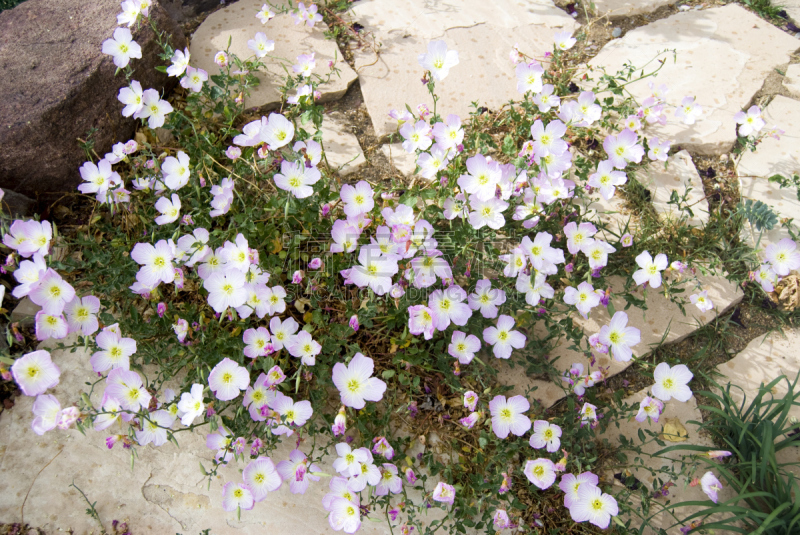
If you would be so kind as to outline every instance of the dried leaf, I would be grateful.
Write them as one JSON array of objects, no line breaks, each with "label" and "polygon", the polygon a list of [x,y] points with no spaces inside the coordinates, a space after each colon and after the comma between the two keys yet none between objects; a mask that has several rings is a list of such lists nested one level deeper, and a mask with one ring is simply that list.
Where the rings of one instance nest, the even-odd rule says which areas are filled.
[{"label": "dried leaf", "polygon": [[769,294],[770,299],[777,304],[784,310],[793,311],[800,306],[800,277],[794,274],[790,274],[782,279],[775,287],[774,291]]},{"label": "dried leaf", "polygon": [[682,442],[688,440],[688,432],[681,422],[679,418],[666,418],[663,425],[662,432],[659,436],[660,439],[672,442]]}]

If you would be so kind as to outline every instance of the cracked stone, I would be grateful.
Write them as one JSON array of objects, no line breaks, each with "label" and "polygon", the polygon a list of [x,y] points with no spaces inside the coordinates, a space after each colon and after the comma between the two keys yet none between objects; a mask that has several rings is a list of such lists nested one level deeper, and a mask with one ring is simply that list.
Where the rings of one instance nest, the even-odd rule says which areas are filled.
[{"label": "cracked stone", "polygon": [[598,15],[608,15],[612,17],[629,16],[650,13],[661,7],[675,4],[677,0],[594,0],[595,9]]},{"label": "cracked stone", "polygon": [[800,64],[793,64],[788,66],[783,82],[783,85],[793,98],[800,99]]},{"label": "cracked stone", "polygon": [[[335,41],[326,39],[323,34],[329,29],[324,22],[316,23],[312,29],[303,24],[297,25],[288,13],[277,16],[264,25],[255,16],[263,4],[263,0],[242,0],[213,13],[200,25],[192,37],[190,49],[193,66],[204,69],[211,75],[219,73],[221,69],[213,62],[216,52],[227,48],[228,40],[231,39],[230,51],[242,59],[254,56],[246,42],[254,37],[257,32],[262,32],[275,42],[275,49],[269,55],[294,61],[298,55],[314,52],[317,65],[314,72],[323,76],[327,71],[327,62],[336,59],[335,66],[341,70],[341,77],[334,75],[328,83],[320,85],[321,102],[332,101],[342,97],[351,83],[356,80],[357,75],[343,59]],[[251,90],[251,95],[245,99],[247,107],[260,107],[273,108],[280,105],[281,98],[279,89],[283,84],[285,74],[280,62],[264,58],[269,74],[259,73],[260,84]]]},{"label": "cracked stone", "polygon": [[[763,112],[763,117],[767,123],[765,128],[772,128],[774,124],[785,131],[780,140],[769,137],[760,143],[756,152],[745,152],[738,166],[740,190],[743,197],[764,202],[781,218],[793,218],[800,222],[800,201],[797,196],[797,189],[793,186],[782,188],[779,184],[767,181],[769,177],[778,174],[786,178],[800,173],[800,154],[797,149],[800,136],[800,102],[778,95],[774,99]],[[759,248],[763,249],[768,245],[790,236],[788,228],[778,225],[774,229],[764,232],[760,239]],[[746,222],[743,234],[750,244],[754,246],[760,234]],[[794,231],[798,232],[797,223],[793,223]]]},{"label": "cracked stone", "polygon": [[[699,328],[712,321],[719,314],[723,314],[741,301],[744,295],[738,286],[719,275],[703,275],[698,273],[697,279],[685,279],[686,297],[702,290],[708,290],[708,295],[715,306],[714,311],[700,312],[691,304],[685,305],[686,315],[682,313],[679,306],[654,289],[647,290],[646,300],[647,311],[632,307],[625,311],[629,318],[628,325],[640,329],[642,342],[633,347],[633,354],[640,358],[662,343],[673,343],[683,340]],[[557,378],[553,380],[528,377],[504,361],[497,363],[499,382],[513,387],[513,394],[524,394],[529,387],[538,388],[533,395],[548,407],[565,396],[561,381]],[[553,351],[547,357],[561,373],[566,372],[573,363],[582,363],[586,374],[590,367],[590,360],[581,352],[569,349],[571,343],[561,340]],[[570,314],[577,327],[583,331],[587,337],[600,331],[601,326],[609,324],[611,317],[606,308],[599,306],[591,311],[589,319],[585,319],[575,312]],[[634,361],[622,362],[614,360],[610,354],[598,356],[596,365],[607,368],[609,378],[627,369]],[[616,276],[609,279],[613,303],[617,311],[623,311],[627,303],[621,295],[626,279]],[[541,340],[546,333],[537,325],[534,329],[535,337]],[[639,288],[632,292],[639,298],[645,298],[643,290]],[[494,356],[488,356],[493,362]]]},{"label": "cracked stone", "polygon": [[416,168],[416,155],[407,152],[403,148],[401,143],[395,143],[393,144],[386,144],[381,147],[381,150],[386,157],[393,166],[395,170],[408,177],[409,176],[413,175]]},{"label": "cracked stone", "polygon": [[703,108],[703,116],[693,125],[685,125],[671,116],[667,125],[651,127],[651,134],[663,139],[670,139],[672,143],[702,154],[720,154],[730,151],[736,139],[734,114],[746,106],[775,67],[789,62],[789,55],[799,47],[797,39],[787,34],[739,6],[733,4],[722,7],[679,13],[628,32],[624,37],[609,42],[591,62],[590,67],[602,67],[610,74],[616,73],[626,62],[640,67],[668,48],[677,50],[676,62],[669,54],[656,79],[648,78],[625,86],[639,102],[651,95],[647,82],[665,83],[670,90],[665,99],[672,110],[687,96],[694,96]]},{"label": "cracked stone", "polygon": [[360,2],[352,8],[353,18],[376,36],[382,46],[379,58],[365,50],[356,52],[355,57],[362,93],[377,135],[382,136],[396,131],[396,123],[387,114],[392,109],[404,109],[405,105],[416,106],[422,102],[432,108],[433,103],[424,85],[420,82],[423,72],[417,61],[418,55],[426,52],[428,41],[435,39],[444,40],[450,49],[458,51],[460,61],[443,81],[437,83],[437,93],[440,97],[436,111],[443,115],[456,113],[464,120],[473,109],[469,104],[475,100],[481,105],[496,109],[512,98],[519,98],[513,66],[509,60],[509,52],[515,43],[527,54],[538,56],[552,49],[553,35],[562,30],[573,32],[577,25],[573,19],[548,0],[531,1],[523,4],[505,0],[489,3],[478,0],[455,1],[433,0],[377,0]]},{"label": "cracked stone", "polygon": [[[797,350],[800,345],[800,329],[786,330],[784,336],[777,332],[770,333],[765,336],[760,336],[749,343],[746,348],[729,361],[719,365],[716,369],[725,377],[717,382],[724,386],[728,381],[741,388],[731,388],[731,395],[737,403],[741,403],[744,395],[748,404],[754,399],[761,384],[768,384],[782,375],[787,377],[789,381],[794,381],[800,372],[800,355]],[[777,400],[785,397],[788,392],[786,382],[782,381],[773,388],[772,394]],[[800,407],[794,405],[789,413],[791,417],[800,418]]]},{"label": "cracked stone", "polygon": [[[686,223],[696,227],[703,226],[708,222],[709,214],[709,208],[704,192],[702,181],[688,152],[684,150],[671,156],[667,161],[668,165],[665,170],[663,162],[654,162],[642,171],[637,177],[641,183],[651,191],[653,208],[662,216],[672,220],[686,217]],[[685,203],[681,202],[683,209],[679,210],[677,205],[669,203],[673,192],[677,193],[679,199],[686,197]]]},{"label": "cracked stone", "polygon": [[322,142],[328,163],[334,170],[339,169],[338,174],[345,176],[355,171],[366,162],[364,155],[357,138],[348,128],[347,124],[343,120],[327,115],[324,119],[321,127],[322,135]]}]

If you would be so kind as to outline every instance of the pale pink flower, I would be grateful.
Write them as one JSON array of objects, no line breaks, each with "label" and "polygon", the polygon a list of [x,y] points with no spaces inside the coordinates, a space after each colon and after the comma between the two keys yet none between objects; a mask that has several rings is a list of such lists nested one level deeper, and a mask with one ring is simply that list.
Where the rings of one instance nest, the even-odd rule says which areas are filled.
[{"label": "pale pink flower", "polygon": [[281,164],[281,173],[276,173],[273,178],[277,186],[281,189],[288,191],[298,199],[307,198],[315,192],[311,186],[320,180],[321,174],[317,168],[311,167],[307,167],[300,162],[291,162],[285,159]]},{"label": "pale pink flower", "polygon": [[498,311],[498,306],[506,302],[506,295],[504,291],[500,289],[493,289],[490,280],[486,279],[481,279],[476,284],[475,293],[469,295],[468,298],[469,307],[473,310],[479,310],[484,318],[493,318],[497,317]]},{"label": "pale pink flower", "polygon": [[481,412],[471,412],[468,416],[460,419],[459,423],[469,430],[473,428],[476,423],[477,423],[481,416]]},{"label": "pale pink flower", "polygon": [[531,428],[531,421],[524,413],[530,409],[530,404],[524,397],[519,395],[508,398],[499,394],[489,403],[489,407],[492,417],[492,428],[494,432],[499,438],[504,439],[511,433],[517,436],[522,436]]},{"label": "pale pink flower", "polygon": [[30,299],[36,304],[42,307],[42,312],[53,315],[60,315],[64,309],[65,305],[75,297],[75,292],[71,285],[64,281],[58,273],[51,268],[47,270],[44,276],[40,279],[39,283],[29,294]]},{"label": "pale pink flower", "polygon": [[456,492],[453,486],[443,482],[439,482],[435,488],[432,495],[432,499],[435,501],[452,505],[454,502]]},{"label": "pale pink flower", "polygon": [[505,219],[502,213],[510,206],[507,202],[493,197],[485,201],[478,200],[474,195],[470,197],[470,207],[472,211],[469,212],[469,223],[476,230],[486,226],[497,231],[505,226]]},{"label": "pale pink flower", "polygon": [[344,531],[345,533],[352,534],[359,530],[361,526],[361,517],[358,497],[356,496],[353,501],[340,497],[335,498],[330,502],[330,506],[329,524],[334,531]]},{"label": "pale pink flower", "polygon": [[568,148],[567,144],[562,138],[566,132],[566,125],[559,120],[553,120],[545,126],[541,120],[536,120],[530,129],[535,153],[541,157],[551,153],[558,155],[563,154]]},{"label": "pale pink flower", "polygon": [[96,314],[100,311],[100,300],[92,295],[81,298],[75,297],[65,306],[64,310],[71,333],[80,331],[83,336],[89,336],[98,330],[99,326]]},{"label": "pale pink flower", "polygon": [[520,247],[523,249],[530,259],[534,269],[547,274],[553,274],[557,273],[557,269],[556,264],[565,263],[563,251],[550,246],[553,236],[547,232],[538,232],[532,242],[528,236],[523,237]]},{"label": "pale pink flower", "polygon": [[609,162],[618,169],[624,169],[628,162],[640,163],[644,153],[644,148],[637,144],[638,138],[637,133],[629,129],[625,129],[616,136],[612,135],[608,135],[603,142],[603,146],[609,158]]},{"label": "pale pink flower", "polygon": [[697,104],[694,97],[687,96],[682,99],[681,106],[676,108],[675,115],[677,118],[682,119],[683,124],[691,125],[695,123],[697,118],[702,115],[702,106]]},{"label": "pale pink flower", "polygon": [[122,368],[115,368],[110,371],[107,377],[106,384],[107,384],[104,395],[116,399],[125,410],[136,411],[148,407],[152,396],[147,391],[144,386],[140,376],[136,372]]},{"label": "pale pink flower", "polygon": [[510,358],[513,349],[522,349],[526,343],[526,337],[518,331],[512,330],[515,324],[514,318],[506,315],[500,315],[497,321],[497,326],[485,328],[483,332],[483,338],[486,343],[493,346],[493,353],[497,358],[506,359]]},{"label": "pale pink flower", "polygon": [[588,314],[592,309],[600,304],[600,297],[590,283],[584,281],[579,284],[577,288],[573,287],[566,287],[563,300],[567,304],[574,305],[578,311],[584,318],[588,318]]},{"label": "pale pink flower", "polygon": [[428,306],[432,312],[433,325],[435,329],[443,331],[452,323],[459,326],[465,325],[471,316],[472,311],[468,304],[462,302],[467,298],[467,293],[459,286],[453,285],[443,290],[436,290],[429,297]]},{"label": "pale pink flower", "polygon": [[110,369],[119,368],[130,369],[129,357],[136,353],[137,347],[136,341],[130,338],[123,338],[116,331],[105,329],[97,335],[95,342],[101,350],[93,354],[90,361],[93,370],[97,373],[104,372]]},{"label": "pale pink flower", "polygon": [[313,339],[311,334],[304,330],[300,330],[287,347],[289,353],[293,356],[301,359],[302,364],[312,367],[315,363],[315,357],[320,353],[322,348],[320,344]]},{"label": "pale pink flower", "polygon": [[557,32],[556,32],[554,36],[554,42],[556,50],[565,51],[571,48],[577,42],[575,38],[572,37],[570,32],[566,30]]},{"label": "pale pink flower", "polygon": [[24,394],[28,396],[37,396],[44,393],[48,389],[54,387],[59,383],[61,370],[53,363],[49,352],[45,350],[39,350],[26,354],[15,361],[11,368],[12,376]]},{"label": "pale pink flower", "polygon": [[130,255],[133,260],[138,263],[141,267],[137,273],[137,279],[143,286],[154,287],[163,282],[168,283],[173,282],[175,275],[172,261],[174,256],[173,249],[166,240],[160,240],[154,245],[147,243],[137,243],[134,247]]},{"label": "pale pink flower", "polygon": [[662,280],[661,272],[667,268],[669,264],[666,254],[657,254],[654,260],[646,249],[636,257],[636,263],[642,268],[633,273],[633,278],[637,285],[648,283],[650,287],[657,288],[661,286]]},{"label": "pale pink flower", "polygon": [[515,73],[517,80],[517,90],[522,94],[529,92],[536,93],[540,92],[543,87],[542,77],[544,73],[544,68],[538,62],[534,61],[530,63],[519,63],[515,69]]},{"label": "pale pink flower", "polygon": [[193,384],[189,392],[183,392],[177,406],[181,419],[181,423],[188,427],[198,416],[202,416],[205,410],[205,405],[203,401],[203,393],[204,387],[200,384]]},{"label": "pale pink flower", "polygon": [[777,275],[782,277],[788,275],[791,271],[800,269],[800,251],[797,250],[797,244],[789,238],[784,238],[776,243],[771,243],[766,247],[765,254],[766,260],[770,263],[772,268]]},{"label": "pale pink flower", "polygon": [[32,411],[35,417],[32,422],[31,426],[33,431],[38,435],[42,435],[46,432],[55,428],[61,416],[61,406],[55,396],[42,394],[37,396],[32,407]]},{"label": "pale pink flower", "polygon": [[468,174],[461,175],[457,182],[464,192],[472,195],[479,201],[487,201],[494,198],[497,184],[498,184],[502,175],[502,172],[497,162],[488,160],[483,154],[477,154],[467,159],[466,163]]},{"label": "pale pink flower", "polygon": [[631,360],[632,356],[632,352],[631,347],[637,345],[641,340],[640,330],[634,327],[627,325],[628,321],[628,317],[626,313],[622,311],[616,311],[608,326],[602,326],[599,335],[599,341],[609,347],[615,359],[624,362]]},{"label": "pale pink flower", "polygon": [[254,39],[248,40],[247,45],[250,50],[252,50],[257,58],[263,58],[270,52],[274,50],[275,45],[274,41],[268,39],[265,33],[261,32],[257,32],[254,37]]},{"label": "pale pink flower", "polygon": [[248,296],[245,287],[246,276],[240,271],[235,269],[228,269],[223,272],[217,272],[213,273],[204,281],[203,286],[208,292],[208,304],[218,313],[222,313],[228,308],[236,308],[242,306],[246,301]]},{"label": "pale pink flower", "polygon": [[297,74],[301,75],[305,78],[310,78],[312,71],[316,65],[314,58],[315,54],[313,52],[309,54],[302,54],[297,57],[297,63],[292,66],[293,71]]},{"label": "pale pink flower", "polygon": [[231,512],[239,510],[249,510],[253,508],[255,502],[254,497],[248,485],[234,482],[224,484],[222,496],[222,506],[225,511]]},{"label": "pale pink flower", "polygon": [[690,302],[698,307],[701,312],[706,312],[711,310],[715,307],[713,303],[708,297],[708,290],[704,290],[697,294],[693,294],[690,298]]},{"label": "pale pink flower", "polygon": [[536,420],[533,425],[534,431],[529,442],[530,446],[536,449],[546,448],[547,452],[557,452],[560,446],[560,438],[562,434],[562,430],[558,425],[552,424],[544,420]]},{"label": "pale pink flower", "polygon": [[390,493],[395,494],[402,492],[402,480],[398,475],[398,468],[393,464],[387,463],[383,463],[381,467],[379,468],[381,476],[380,482],[376,485],[375,492],[375,496],[385,496]]},{"label": "pale pink flower", "polygon": [[448,75],[450,69],[459,63],[458,51],[449,50],[445,41],[437,40],[429,42],[427,46],[428,52],[418,55],[418,62],[423,69],[430,72],[433,77],[436,81],[441,81]]},{"label": "pale pink flower", "polygon": [[[121,88],[118,95],[118,100],[125,105],[122,111],[122,115],[125,117],[130,117],[143,109],[143,91],[141,85],[138,81],[133,80],[128,87]],[[85,166],[92,163],[90,162],[86,162]],[[90,179],[84,177],[85,181]],[[84,176],[82,171],[82,176]]]},{"label": "pale pink flower", "polygon": [[397,260],[393,258],[382,256],[380,247],[376,245],[363,245],[360,250],[358,260],[358,264],[352,267],[349,277],[357,286],[362,288],[368,286],[376,295],[383,295],[392,287],[392,276],[396,274],[398,270]]},{"label": "pale pink flower", "polygon": [[660,143],[659,138],[655,137],[648,140],[649,151],[648,152],[648,157],[654,161],[665,161],[668,159],[668,155],[670,148],[670,140],[665,140]]},{"label": "pale pink flower", "polygon": [[476,407],[479,400],[479,396],[474,392],[470,390],[464,394],[464,407],[471,411],[474,411]]},{"label": "pale pink flower", "polygon": [[575,222],[569,222],[564,228],[564,234],[567,238],[567,248],[570,253],[574,255],[578,253],[584,247],[594,242],[593,237],[597,231],[596,227],[592,223],[584,222],[579,225]]},{"label": "pale pink flower", "polygon": [[578,491],[582,485],[586,485],[595,486],[599,483],[599,479],[597,475],[591,472],[584,472],[576,476],[573,474],[564,474],[561,479],[558,486],[565,493],[564,500],[564,506],[569,508],[574,521],[575,517],[572,508],[578,501]]},{"label": "pale pink flower", "polygon": [[593,270],[604,267],[608,264],[608,255],[611,253],[616,252],[616,249],[603,240],[597,239],[591,243],[584,245],[582,251],[586,256],[589,261],[589,267]]},{"label": "pale pink flower", "polygon": [[617,503],[615,499],[607,493],[603,493],[601,489],[594,485],[582,484],[578,490],[578,499],[571,509],[573,519],[578,522],[588,521],[602,529],[606,529],[609,525],[611,516],[615,516],[619,513]]},{"label": "pale pink flower", "polygon": [[272,334],[272,344],[277,352],[278,351],[291,343],[295,334],[299,328],[299,324],[291,317],[287,317],[287,320],[282,321],[277,317],[273,317],[270,321],[270,330]]},{"label": "pale pink flower", "polygon": [[47,314],[44,310],[40,310],[35,317],[35,330],[37,340],[58,339],[65,338],[69,332],[69,327],[63,314]]},{"label": "pale pink flower", "polygon": [[414,124],[407,122],[400,127],[399,133],[404,139],[402,144],[404,149],[409,153],[413,153],[418,150],[423,151],[428,149],[432,143],[430,126],[424,121],[421,120]]},{"label": "pale pink flower", "polygon": [[226,357],[214,367],[208,377],[208,383],[210,388],[218,399],[222,401],[227,401],[236,398],[242,390],[246,390],[250,382],[249,374],[246,369],[230,359]]},{"label": "pale pink flower", "polygon": [[[276,13],[272,11],[271,6],[264,4],[261,8],[256,14],[256,18],[258,18],[262,24],[266,24],[270,20],[276,16]],[[259,499],[255,501],[260,501]]]},{"label": "pale pink flower", "polygon": [[723,485],[715,475],[711,471],[707,471],[702,477],[700,481],[703,492],[708,495],[709,499],[716,504],[718,501],[718,492],[723,490]]},{"label": "pale pink flower", "polygon": [[386,383],[379,379],[372,376],[374,369],[373,360],[360,353],[356,354],[347,366],[340,362],[335,364],[333,370],[333,382],[340,392],[342,403],[346,406],[358,409],[364,408],[366,400],[376,402],[381,400],[386,389]]},{"label": "pale pink flower", "polygon": [[161,167],[164,178],[164,183],[170,190],[178,190],[188,183],[190,176],[190,159],[188,155],[182,151],[178,151],[176,157],[168,156],[164,161]]},{"label": "pale pink flower", "polygon": [[663,411],[664,405],[660,400],[646,395],[640,403],[639,410],[635,418],[637,422],[644,422],[649,416],[654,422],[658,422],[661,412]]},{"label": "pale pink flower", "polygon": [[598,420],[597,413],[596,411],[597,407],[590,403],[586,402],[582,407],[580,412],[581,416],[581,425],[592,424]]},{"label": "pale pink flower", "polygon": [[137,441],[140,446],[144,446],[150,443],[157,447],[166,443],[168,439],[167,434],[167,429],[171,427],[174,422],[174,418],[165,410],[158,410],[147,415],[141,423],[141,430],[137,430],[135,434]]},{"label": "pale pink flower", "polygon": [[251,461],[243,471],[243,479],[251,491],[255,502],[259,502],[264,500],[269,492],[276,491],[282,485],[282,480],[271,459],[267,457],[260,456],[256,459]]},{"label": "pale pink flower", "polygon": [[153,129],[164,126],[166,115],[173,111],[173,107],[165,100],[161,99],[160,94],[154,89],[148,89],[144,91],[142,99],[142,107],[134,114],[134,118],[139,119],[148,119],[148,126]]},{"label": "pale pink flower", "polygon": [[306,455],[295,448],[290,454],[290,459],[279,462],[276,468],[283,481],[288,481],[290,485],[290,491],[294,494],[304,494],[310,485],[310,481],[319,481],[319,476],[312,475],[322,471],[316,464],[310,463]]},{"label": "pale pink flower", "polygon": [[476,352],[480,350],[481,346],[480,340],[474,335],[468,335],[460,330],[455,330],[452,335],[451,343],[448,346],[448,353],[455,358],[462,364],[468,365],[473,359]]},{"label": "pale pink flower", "polygon": [[121,69],[127,66],[131,58],[142,59],[142,53],[140,45],[135,42],[129,29],[119,27],[114,30],[113,38],[105,40],[102,44],[102,53],[113,57],[113,61],[116,66]]},{"label": "pale pink flower", "polygon": [[190,53],[188,47],[183,50],[185,51],[177,50],[176,49],[171,59],[171,64],[167,69],[167,74],[172,77],[179,77],[184,73],[189,65],[190,59]]},{"label": "pale pink flower", "polygon": [[372,187],[364,180],[358,182],[354,187],[346,184],[342,186],[340,194],[342,200],[345,204],[343,210],[348,217],[356,217],[360,214],[369,212],[373,209],[374,205],[373,197],[374,193]]},{"label": "pale pink flower", "polygon": [[270,343],[271,337],[269,331],[264,327],[259,327],[256,329],[250,328],[245,331],[243,335],[243,340],[246,345],[244,351],[245,357],[254,358],[267,355],[267,349]]},{"label": "pale pink flower", "polygon": [[525,465],[524,473],[528,480],[542,491],[548,488],[555,482],[556,476],[555,466],[553,462],[545,458],[540,458],[535,460],[528,460]]},{"label": "pale pink flower", "polygon": [[692,397],[692,390],[687,386],[693,377],[693,375],[686,365],[681,364],[671,367],[667,364],[662,362],[655,367],[654,374],[655,383],[651,388],[653,395],[663,401],[668,401],[674,397],[677,401],[686,402]]}]

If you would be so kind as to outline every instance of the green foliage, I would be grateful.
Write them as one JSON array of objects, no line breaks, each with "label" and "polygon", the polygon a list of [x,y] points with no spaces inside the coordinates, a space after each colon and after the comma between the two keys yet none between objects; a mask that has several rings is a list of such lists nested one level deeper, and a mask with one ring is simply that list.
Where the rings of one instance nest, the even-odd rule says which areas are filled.
[{"label": "green foliage", "polygon": [[0,12],[13,8],[25,1],[26,0],[0,0]]},{"label": "green foliage", "polygon": [[746,199],[737,206],[737,212],[751,223],[758,231],[769,230],[773,229],[778,222],[778,217],[767,204],[758,200]]}]

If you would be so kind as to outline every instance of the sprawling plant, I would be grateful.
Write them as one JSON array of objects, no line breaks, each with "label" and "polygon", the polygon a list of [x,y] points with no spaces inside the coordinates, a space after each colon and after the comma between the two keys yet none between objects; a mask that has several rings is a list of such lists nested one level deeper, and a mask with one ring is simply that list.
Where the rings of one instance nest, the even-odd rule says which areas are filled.
[{"label": "sprawling plant", "polygon": [[[628,83],[656,75],[628,66],[620,73],[581,78],[565,60],[576,39],[567,33],[557,33],[552,51],[537,59],[512,50],[520,99],[492,115],[477,109],[466,119],[440,109],[435,85],[459,65],[458,53],[433,40],[419,58],[433,105],[392,111],[404,149],[416,155],[418,182],[381,181],[344,184],[326,157],[317,87],[337,74],[331,61],[324,76],[312,50],[286,65],[281,109],[261,118],[245,109],[245,100],[275,45],[260,31],[248,43],[253,55],[243,60],[226,49],[216,53],[217,75],[192,66],[189,50],[173,50],[162,34],[164,72],[179,79],[186,98],[169,100],[133,80],[129,62],[142,55],[128,28],[149,20],[142,1],[125,0],[119,27],[103,47],[130,82],[118,94],[123,114],[144,122],[135,139],[118,143],[102,159],[88,148],[79,191],[96,199],[88,223],[61,237],[48,221],[13,221],[3,239],[18,285],[12,292],[41,306],[35,322],[38,340],[71,338],[62,347],[92,349],[91,366],[99,377],[81,399],[64,408],[47,390],[58,383],[60,371],[47,350],[32,351],[13,362],[11,373],[25,395],[35,396],[33,430],[37,433],[73,426],[109,433],[107,440],[145,456],[146,445],[180,444],[180,433],[203,428],[216,462],[203,468],[210,477],[224,464],[246,462],[241,479],[225,482],[221,507],[242,514],[283,485],[300,494],[312,484],[330,485],[324,503],[332,529],[355,533],[363,519],[383,516],[402,533],[462,532],[469,527],[495,533],[515,526],[545,527],[631,525],[617,515],[637,511],[637,499],[651,501],[651,492],[612,494],[595,472],[600,463],[596,434],[627,418],[658,420],[666,400],[688,401],[693,374],[684,364],[641,364],[654,375],[651,393],[636,407],[601,400],[593,388],[608,376],[594,361],[602,353],[624,363],[632,360],[641,335],[611,300],[611,277],[624,281],[625,308],[645,306],[638,287],[707,312],[715,307],[695,276],[721,267],[719,251],[693,246],[694,233],[683,228],[677,241],[612,227],[589,206],[634,186],[637,169],[668,159],[670,141],[646,135],[648,125],[665,124],[670,116],[691,125],[703,112],[691,96],[673,111],[664,102],[665,87],[651,83],[652,95],[639,104],[626,90]],[[496,378],[499,367],[508,366],[561,384],[565,400],[555,408],[544,407],[531,387],[515,395]],[[794,241],[768,246],[766,263],[758,270],[762,286],[800,266]],[[591,365],[555,363],[546,356],[560,342],[584,354]],[[574,319],[574,311],[585,318],[607,307],[611,321],[588,337]],[[322,18],[314,5],[291,10],[297,22],[312,26]],[[757,109],[742,117],[746,137],[764,135]],[[297,444],[287,459],[272,458],[282,436]],[[334,475],[324,474],[317,463],[332,456]],[[276,14],[267,4],[256,16],[265,24]],[[432,521],[424,517],[432,506],[448,511]],[[67,247],[68,255],[51,255],[53,243]],[[711,500],[721,483],[708,483]],[[685,198],[671,201],[686,209]]]}]

